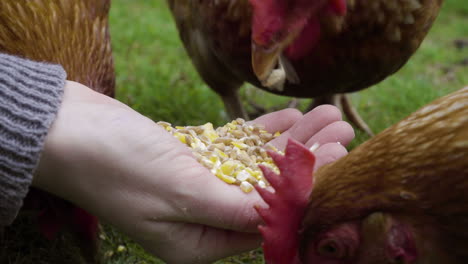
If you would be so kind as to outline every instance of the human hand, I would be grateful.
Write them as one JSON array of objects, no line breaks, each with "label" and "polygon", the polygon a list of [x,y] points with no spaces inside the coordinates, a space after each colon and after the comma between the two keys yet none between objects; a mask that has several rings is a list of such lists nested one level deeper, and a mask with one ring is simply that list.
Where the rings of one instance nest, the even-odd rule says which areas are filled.
[{"label": "human hand", "polygon": [[[255,228],[261,221],[253,206],[264,204],[256,192],[245,194],[236,186],[228,185],[218,179],[196,161],[188,148],[152,121],[117,101],[93,91],[77,83],[69,82],[66,87],[63,102],[58,115],[46,139],[46,145],[33,184],[39,188],[57,195],[80,206],[129,235],[146,249],[169,263],[205,263],[257,247],[261,239]],[[316,152],[318,164],[323,164],[346,154],[344,147],[336,142],[347,144],[354,136],[352,128],[342,121],[338,110],[331,106],[322,106],[303,116],[296,110],[288,109],[263,116],[253,121],[265,125],[267,130],[284,132],[272,144],[283,148],[288,135],[310,146],[317,140],[322,145]]]}]

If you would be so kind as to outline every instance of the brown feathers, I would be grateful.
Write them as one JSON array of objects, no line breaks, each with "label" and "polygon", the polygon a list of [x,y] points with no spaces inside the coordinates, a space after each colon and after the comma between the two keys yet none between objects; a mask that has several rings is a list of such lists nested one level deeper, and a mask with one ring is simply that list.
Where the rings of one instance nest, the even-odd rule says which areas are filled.
[{"label": "brown feathers", "polygon": [[38,61],[43,61],[61,64],[68,73],[68,79],[82,83],[102,93],[113,96],[114,92],[115,81],[111,47],[108,26],[108,13],[110,6],[110,0],[95,0],[73,1],[51,0],[1,0],[0,5],[0,52],[17,55]]},{"label": "brown feathers", "polygon": [[[468,236],[466,229],[468,219],[468,87],[439,99],[415,112],[405,119],[366,142],[338,161],[320,168],[316,173],[315,187],[310,198],[309,208],[303,223],[307,235],[312,235],[325,226],[362,219],[374,212],[385,212],[411,223],[429,223],[439,238],[435,243],[442,243],[444,252],[451,252],[453,256],[468,258],[466,251]],[[424,241],[431,238],[427,230],[418,230],[414,232]]]}]

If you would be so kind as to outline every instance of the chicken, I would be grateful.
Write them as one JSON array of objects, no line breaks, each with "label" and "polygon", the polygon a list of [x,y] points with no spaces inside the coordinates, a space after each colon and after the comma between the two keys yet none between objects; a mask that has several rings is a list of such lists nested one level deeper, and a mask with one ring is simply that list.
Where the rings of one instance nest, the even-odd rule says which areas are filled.
[{"label": "chicken", "polygon": [[[43,61],[61,64],[67,72],[67,79],[79,82],[109,96],[114,96],[115,79],[108,27],[108,14],[110,6],[110,0],[92,0],[72,1],[50,0],[1,0],[0,5],[0,52],[16,55],[38,61]],[[87,263],[91,263],[96,258],[97,246],[98,221],[95,217],[67,202],[32,188],[25,202],[26,208],[39,210],[39,223],[42,233],[51,239],[64,227],[69,227],[81,242],[81,247],[88,260]]]},{"label": "chicken", "polygon": [[264,200],[269,204],[269,208],[256,208],[266,222],[260,229],[264,237],[264,247],[266,263],[319,264],[372,264],[393,263],[397,264],[468,263],[468,232],[466,227],[468,217],[468,86],[431,103],[358,147],[341,159],[320,169],[311,177],[314,164],[314,155],[299,143],[289,141],[285,156],[271,153],[281,172],[280,176],[263,167],[266,177],[275,189],[275,193],[256,187]]},{"label": "chicken", "polygon": [[316,98],[315,105],[334,102],[343,104],[343,108],[350,119],[371,134],[370,130],[354,111],[346,97],[333,95],[361,90],[381,81],[401,68],[420,45],[438,14],[442,0],[376,0],[371,2],[360,0],[210,0],[203,1],[167,0],[178,28],[181,39],[195,67],[207,85],[220,95],[231,118],[240,117],[247,118],[238,94],[238,89],[243,82],[248,82],[269,92],[281,95],[308,98]]}]

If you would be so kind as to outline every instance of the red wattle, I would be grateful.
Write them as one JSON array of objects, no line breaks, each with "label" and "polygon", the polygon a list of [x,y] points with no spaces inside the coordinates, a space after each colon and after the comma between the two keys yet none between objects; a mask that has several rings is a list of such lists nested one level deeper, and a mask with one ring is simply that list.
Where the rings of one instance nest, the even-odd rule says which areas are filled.
[{"label": "red wattle", "polygon": [[299,253],[300,228],[305,212],[310,194],[312,190],[313,181],[312,177],[315,160],[315,156],[306,147],[300,143],[290,139],[288,142],[284,156],[271,151],[268,152],[279,169],[280,174],[278,175],[266,167],[260,165],[265,177],[274,189],[274,194],[265,189],[255,186],[257,191],[269,207],[265,208],[256,207],[257,211],[264,221],[264,225],[258,227],[263,237],[263,242],[262,246],[264,251],[265,263],[270,264],[301,264]]}]

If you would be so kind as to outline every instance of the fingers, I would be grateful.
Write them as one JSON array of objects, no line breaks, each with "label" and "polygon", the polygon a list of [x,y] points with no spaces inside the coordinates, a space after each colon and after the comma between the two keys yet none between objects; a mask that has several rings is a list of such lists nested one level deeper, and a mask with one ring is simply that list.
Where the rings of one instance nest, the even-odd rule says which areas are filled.
[{"label": "fingers", "polygon": [[260,117],[250,122],[252,122],[264,125],[266,130],[272,133],[279,131],[282,132],[287,130],[302,118],[302,113],[296,109],[290,108],[270,113]]},{"label": "fingers", "polygon": [[322,105],[315,108],[311,111],[307,113],[288,130],[281,135],[277,138],[271,141],[273,145],[280,149],[284,149],[288,138],[292,138],[301,142],[305,143],[325,127],[333,123],[341,120],[341,115],[340,111],[336,107],[329,105]]},{"label": "fingers", "polygon": [[328,143],[320,147],[314,152],[316,156],[316,161],[314,169],[315,170],[326,164],[333,162],[346,155],[347,154],[347,150],[346,149],[343,145],[336,143]]},{"label": "fingers", "polygon": [[344,146],[348,145],[355,136],[354,131],[351,125],[344,121],[337,121],[328,125],[314,135],[306,142],[306,146],[310,147],[317,142],[319,146],[328,143],[339,143]]}]

